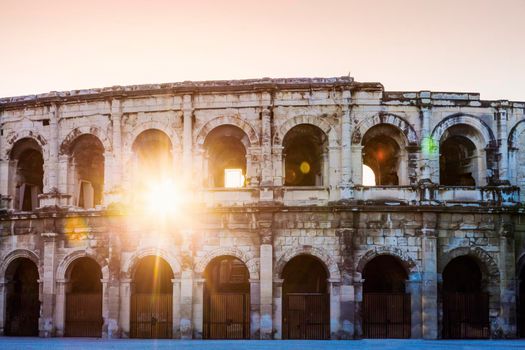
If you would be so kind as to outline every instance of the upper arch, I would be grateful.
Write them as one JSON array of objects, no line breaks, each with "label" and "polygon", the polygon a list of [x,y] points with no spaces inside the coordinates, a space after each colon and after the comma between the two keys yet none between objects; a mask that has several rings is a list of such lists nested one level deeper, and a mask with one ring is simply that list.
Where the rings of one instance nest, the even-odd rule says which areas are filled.
[{"label": "upper arch", "polygon": [[101,129],[97,127],[91,126],[82,126],[72,130],[63,140],[61,144],[59,153],[62,155],[69,153],[73,144],[80,136],[85,135],[91,135],[95,137],[100,141],[104,148],[104,152],[111,152],[112,149],[111,144],[105,132]]},{"label": "upper arch", "polygon": [[235,115],[230,115],[226,116],[220,116],[213,119],[205,123],[199,130],[196,134],[196,139],[195,139],[197,147],[202,147],[205,141],[208,134],[214,129],[219,126],[226,125],[232,125],[237,127],[244,131],[248,138],[250,143],[249,147],[258,146],[259,144],[259,138],[257,133],[253,126],[247,122]]},{"label": "upper arch", "polygon": [[405,136],[409,144],[418,144],[418,138],[417,134],[415,130],[409,122],[397,115],[389,113],[378,113],[371,117],[363,119],[355,128],[352,135],[352,144],[360,144],[362,138],[366,133],[369,129],[377,125],[384,124],[391,125],[395,127],[401,131]]},{"label": "upper arch", "polygon": [[149,247],[135,252],[130,259],[125,262],[122,267],[122,271],[125,278],[131,279],[132,278],[136,268],[141,260],[146,257],[151,256],[158,256],[166,261],[170,267],[174,275],[180,274],[181,270],[181,265],[175,256],[174,256],[167,251],[161,248],[155,247]]},{"label": "upper arch", "polygon": [[22,258],[29,259],[34,263],[37,268],[40,277],[41,279],[42,273],[41,267],[39,263],[39,256],[34,252],[30,250],[24,249],[17,249],[8,253],[3,260],[0,269],[0,280],[5,278],[5,274],[11,263],[17,259]]},{"label": "upper arch", "polygon": [[438,123],[433,130],[431,135],[432,139],[439,143],[447,129],[455,125],[461,124],[468,125],[472,127],[476,130],[482,135],[485,146],[494,141],[495,139],[493,132],[487,124],[477,117],[466,114],[458,113],[449,116],[445,118]]},{"label": "upper arch", "polygon": [[381,255],[388,255],[397,258],[405,270],[410,279],[415,279],[420,280],[421,276],[420,272],[416,263],[407,253],[402,250],[398,248],[392,247],[383,246],[367,251],[359,260],[357,266],[356,271],[362,274],[364,271],[366,264],[375,258]]},{"label": "upper arch", "polygon": [[499,274],[499,270],[497,264],[494,260],[486,251],[481,248],[477,247],[472,248],[470,247],[459,247],[446,252],[438,261],[438,273],[442,274],[446,266],[455,258],[462,256],[469,256],[474,257],[477,262],[480,263],[479,266],[484,276],[484,278],[490,280],[494,283],[499,284],[500,277]]},{"label": "upper arch", "polygon": [[58,266],[56,273],[56,277],[57,281],[63,281],[67,280],[67,274],[71,265],[75,261],[80,258],[86,257],[91,259],[96,262],[99,266],[101,270],[103,279],[108,281],[109,277],[109,269],[106,260],[96,255],[90,253],[85,250],[78,250],[71,253],[64,257]]},{"label": "upper arch", "polygon": [[210,262],[214,259],[221,256],[232,256],[242,261],[245,265],[248,270],[250,275],[250,279],[259,279],[258,265],[258,261],[255,257],[248,254],[237,248],[233,247],[222,247],[213,250],[201,258],[195,263],[194,270],[197,274],[202,274]]},{"label": "upper arch", "polygon": [[519,148],[519,139],[525,130],[525,120],[521,120],[512,128],[509,134],[508,140],[508,144],[509,148]]},{"label": "upper arch", "polygon": [[274,274],[274,278],[281,278],[285,265],[292,259],[298,256],[303,255],[308,255],[312,256],[316,258],[325,265],[325,267],[329,274],[329,279],[333,281],[340,281],[341,277],[339,268],[337,264],[330,255],[324,249],[315,247],[296,247],[285,251],[282,255],[277,261],[275,267]]},{"label": "upper arch", "polygon": [[170,140],[174,149],[179,149],[181,146],[181,141],[175,130],[164,123],[157,121],[152,120],[144,123],[140,123],[130,132],[124,149],[131,150],[133,145],[140,134],[145,131],[150,130],[157,130],[162,132],[166,134]]},{"label": "upper arch", "polygon": [[317,127],[322,130],[328,139],[330,145],[334,144],[337,138],[335,131],[331,124],[317,116],[311,115],[300,115],[287,120],[280,126],[275,134],[273,141],[273,146],[281,146],[285,136],[293,127],[303,124],[313,125]]}]

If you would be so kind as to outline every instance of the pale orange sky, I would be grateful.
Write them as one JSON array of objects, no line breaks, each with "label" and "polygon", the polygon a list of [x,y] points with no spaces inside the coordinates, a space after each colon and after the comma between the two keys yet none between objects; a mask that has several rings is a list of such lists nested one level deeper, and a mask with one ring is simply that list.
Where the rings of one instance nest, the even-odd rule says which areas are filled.
[{"label": "pale orange sky", "polygon": [[186,1],[94,0],[88,1],[0,0],[0,97],[65,90],[121,85],[199,80],[274,77],[327,77],[351,74],[358,81],[379,81],[389,90],[419,90],[480,92],[483,99],[504,99],[525,101],[525,0],[447,0],[279,1]]}]

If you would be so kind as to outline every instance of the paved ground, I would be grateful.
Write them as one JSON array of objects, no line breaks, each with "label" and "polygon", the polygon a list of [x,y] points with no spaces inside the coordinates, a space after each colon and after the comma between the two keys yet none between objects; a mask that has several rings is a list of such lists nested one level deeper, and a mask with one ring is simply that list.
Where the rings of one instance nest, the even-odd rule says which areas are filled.
[{"label": "paved ground", "polygon": [[209,350],[261,350],[265,349],[278,350],[317,350],[322,349],[345,350],[349,349],[394,350],[413,350],[417,349],[434,350],[487,350],[510,349],[525,349],[525,340],[497,341],[493,340],[479,341],[466,341],[446,340],[436,341],[414,340],[368,340],[346,341],[213,341],[150,340],[113,340],[66,338],[53,338],[49,339],[0,337],[0,350],[17,349],[29,350],[54,349],[58,350],[65,349],[83,350],[108,349],[140,350],[144,349],[163,350],[171,349],[190,350],[204,349]]}]

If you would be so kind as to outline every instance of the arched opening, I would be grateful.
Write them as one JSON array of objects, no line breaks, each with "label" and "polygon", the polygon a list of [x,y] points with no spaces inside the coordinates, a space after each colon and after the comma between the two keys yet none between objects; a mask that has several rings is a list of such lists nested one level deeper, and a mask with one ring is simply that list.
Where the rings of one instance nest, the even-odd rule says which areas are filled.
[{"label": "arched opening", "polygon": [[86,257],[82,257],[75,260],[71,265],[67,274],[66,304],[65,331],[64,335],[68,337],[101,337],[103,323],[102,312],[102,275],[100,267],[93,259]]},{"label": "arched opening", "polygon": [[149,256],[140,260],[134,272],[131,299],[131,311],[130,334],[130,338],[172,338],[173,316],[173,281],[174,275],[172,269],[166,261],[158,256]]},{"label": "arched opening", "polygon": [[327,138],[323,131],[316,126],[308,124],[301,124],[294,127],[287,132],[283,140],[284,186],[323,186],[326,182],[326,167],[328,163]]},{"label": "arched opening", "polygon": [[30,138],[26,138],[16,142],[10,155],[10,173],[14,175],[14,179],[10,180],[10,192],[14,200],[13,207],[15,210],[28,211],[32,211],[39,207],[38,196],[43,190],[43,177],[44,173],[43,166],[44,163],[41,148],[35,140]]},{"label": "arched opening", "polygon": [[38,336],[39,333],[38,324],[40,312],[39,289],[39,275],[37,267],[34,262],[27,258],[18,258],[11,262],[6,270],[5,281],[6,298],[5,303],[6,307],[4,333],[9,336]]},{"label": "arched opening", "polygon": [[482,291],[482,273],[477,263],[472,257],[466,256],[461,256],[454,259],[448,263],[443,272],[443,283],[442,287],[443,305],[443,338],[488,338],[490,333],[489,318],[489,294]]},{"label": "arched opening", "polygon": [[231,125],[222,125],[214,129],[207,135],[204,143],[205,155],[205,167],[204,172],[207,176],[205,186],[210,187],[216,187],[237,188],[245,186],[245,181],[247,168],[246,149],[249,144],[248,137],[241,128]]},{"label": "arched opening", "polygon": [[525,267],[523,264],[520,269],[518,269],[519,273],[518,280],[518,296],[517,300],[518,330],[518,336],[521,338],[525,338]]},{"label": "arched opening", "polygon": [[206,281],[204,292],[204,329],[203,338],[208,339],[250,339],[250,295],[249,272],[244,263],[240,260],[231,256],[222,256],[212,260],[208,265],[204,273],[204,277]]},{"label": "arched opening", "polygon": [[290,260],[285,266],[282,273],[283,281],[283,339],[330,339],[330,326],[329,322],[330,318],[330,299],[327,280],[328,274],[323,264],[315,257],[308,255],[300,255]]},{"label": "arched opening", "polygon": [[472,140],[481,141],[481,136],[471,126],[460,124],[451,127],[444,133],[440,141],[440,156],[439,160],[440,172],[440,184],[448,186],[473,186],[480,185],[480,172],[483,167],[483,157],[484,151],[478,149],[475,142]]},{"label": "arched opening", "polygon": [[149,129],[140,133],[135,140],[132,146],[135,162],[135,170],[137,179],[146,183],[153,181],[160,181],[170,177],[173,173],[173,165],[172,144],[170,138],[163,131],[156,129]]},{"label": "arched opening", "polygon": [[407,272],[398,259],[389,255],[380,255],[368,262],[365,267],[363,273],[364,284],[363,285],[363,334],[365,338],[410,338],[411,316],[411,304],[410,295],[405,292],[405,282],[408,278]]},{"label": "arched opening", "polygon": [[407,167],[406,153],[403,148],[405,144],[404,140],[404,136],[400,130],[390,125],[381,124],[373,127],[368,130],[363,137],[362,142],[363,149],[362,152],[362,163],[370,168],[375,176],[375,185],[382,186],[391,186],[400,184],[400,179],[407,177],[403,174],[403,170]]},{"label": "arched opening", "polygon": [[89,209],[101,204],[103,195],[104,185],[104,148],[102,143],[96,136],[89,134],[84,134],[75,139],[69,150],[69,173],[68,171],[69,193],[72,193],[73,204],[79,208]]}]

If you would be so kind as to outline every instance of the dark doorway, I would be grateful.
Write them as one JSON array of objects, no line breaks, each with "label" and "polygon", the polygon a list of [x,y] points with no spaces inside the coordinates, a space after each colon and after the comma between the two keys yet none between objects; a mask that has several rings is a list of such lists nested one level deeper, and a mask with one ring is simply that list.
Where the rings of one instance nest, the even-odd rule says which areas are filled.
[{"label": "dark doorway", "polygon": [[286,265],[283,271],[283,339],[330,339],[330,333],[329,318],[330,320],[329,297],[327,282],[328,274],[322,263],[314,257],[306,255],[300,255],[290,260]]},{"label": "dark doorway", "polygon": [[69,274],[69,282],[66,297],[65,336],[70,337],[101,337],[103,323],[102,312],[102,275],[99,264],[86,256],[73,261]]},{"label": "dark doorway", "polygon": [[19,258],[11,262],[6,272],[6,312],[5,335],[14,336],[38,336],[39,331],[38,327],[38,323],[40,311],[39,292],[39,285],[38,281],[39,277],[37,266],[29,259],[25,258]]},{"label": "dark doorway", "polygon": [[521,338],[525,338],[525,265],[522,265],[519,276],[518,281],[518,295],[517,304],[518,326],[518,336]]},{"label": "dark doorway", "polygon": [[473,258],[466,256],[462,256],[454,259],[446,266],[443,275],[443,284],[442,288],[443,302],[443,338],[461,339],[470,338],[488,338],[490,333],[489,320],[489,294],[482,291],[482,274],[477,263]]},{"label": "dark doorway", "polygon": [[475,145],[467,138],[463,136],[451,136],[441,143],[440,150],[440,184],[450,186],[475,186],[476,182],[474,176],[477,175],[477,154]]},{"label": "dark doorway", "polygon": [[364,283],[363,288],[363,336],[367,338],[410,338],[411,316],[410,294],[405,293],[405,282],[408,277],[406,271],[397,258],[387,255],[382,255],[373,259],[367,263],[363,272]]},{"label": "dark doorway", "polygon": [[173,318],[173,284],[172,280],[174,276],[171,268],[165,260],[157,256],[150,256],[142,259],[139,263],[135,271],[133,278],[133,285],[131,299],[131,307],[130,338],[172,338]]},{"label": "dark doorway", "polygon": [[244,263],[235,257],[227,256],[223,256],[212,260],[206,269],[204,275],[206,282],[204,292],[204,332],[203,337],[207,339],[250,339],[250,294],[249,273]]}]

